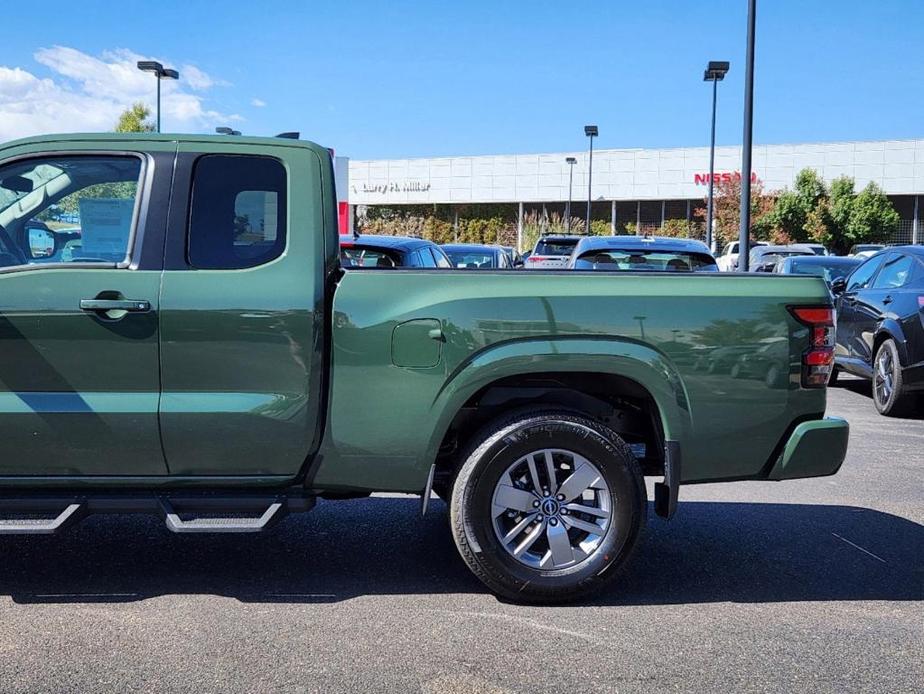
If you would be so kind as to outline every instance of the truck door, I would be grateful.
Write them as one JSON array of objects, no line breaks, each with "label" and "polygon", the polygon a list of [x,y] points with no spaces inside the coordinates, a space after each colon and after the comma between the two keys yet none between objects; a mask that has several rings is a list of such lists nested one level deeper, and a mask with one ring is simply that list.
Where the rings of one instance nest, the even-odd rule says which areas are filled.
[{"label": "truck door", "polygon": [[176,144],[155,141],[150,152],[105,151],[112,143],[67,142],[55,153],[31,153],[27,147],[15,148],[0,164],[0,476],[164,475],[166,470],[158,433],[159,364],[158,359],[158,299],[163,249],[163,227],[156,229],[156,213],[164,213],[171,173]]},{"label": "truck door", "polygon": [[223,476],[290,476],[296,474],[317,446],[320,430],[324,316],[325,228],[331,226],[336,254],[336,209],[333,189],[322,191],[322,177],[330,187],[329,163],[305,143],[258,145],[213,139],[208,143],[180,143],[161,294],[161,369],[163,390],[160,411],[162,441],[171,474]]}]

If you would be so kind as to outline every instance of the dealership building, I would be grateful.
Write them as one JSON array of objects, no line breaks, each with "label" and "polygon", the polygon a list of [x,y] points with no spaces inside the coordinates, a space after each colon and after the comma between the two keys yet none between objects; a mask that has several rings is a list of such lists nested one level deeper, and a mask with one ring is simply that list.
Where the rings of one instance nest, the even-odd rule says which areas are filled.
[{"label": "dealership building", "polygon": [[[350,160],[348,166],[349,224],[372,206],[400,207],[438,205],[470,215],[508,205],[521,233],[525,215],[564,215],[571,175],[572,215],[584,218],[588,195],[589,155],[585,151],[541,154],[494,155],[380,160]],[[695,210],[703,206],[709,182],[709,147],[658,149],[603,149],[594,151],[590,193],[593,220],[608,220],[614,233],[622,232],[628,222],[638,229],[654,231],[668,219],[693,219]],[[806,167],[816,170],[827,182],[843,175],[854,178],[858,192],[871,181],[879,185],[891,200],[903,221],[894,241],[900,243],[924,243],[922,224],[924,197],[924,139],[754,146],[751,177],[761,181],[766,192],[792,187],[797,173]],[[741,147],[716,147],[714,172],[717,180],[740,175]],[[568,157],[577,160],[573,165],[567,163]]]}]

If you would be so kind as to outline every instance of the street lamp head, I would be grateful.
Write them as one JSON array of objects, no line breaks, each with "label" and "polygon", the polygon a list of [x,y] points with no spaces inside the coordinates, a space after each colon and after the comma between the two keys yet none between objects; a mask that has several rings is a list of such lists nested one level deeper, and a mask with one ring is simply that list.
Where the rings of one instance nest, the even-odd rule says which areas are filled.
[{"label": "street lamp head", "polygon": [[566,160],[565,160],[567,164],[572,165],[576,164],[577,161],[575,157],[567,157]]},{"label": "street lamp head", "polygon": [[164,69],[162,64],[156,61],[137,61],[137,68],[142,71],[154,73],[159,76],[163,73]]},{"label": "street lamp head", "polygon": [[179,74],[177,70],[173,69],[163,69],[158,76],[161,79],[169,79],[178,80]]},{"label": "street lamp head", "polygon": [[731,64],[727,61],[709,61],[706,69],[704,73],[704,81],[722,81],[729,70]]},{"label": "street lamp head", "polygon": [[584,125],[584,131],[586,136],[591,137],[598,136],[598,126],[594,125]]}]

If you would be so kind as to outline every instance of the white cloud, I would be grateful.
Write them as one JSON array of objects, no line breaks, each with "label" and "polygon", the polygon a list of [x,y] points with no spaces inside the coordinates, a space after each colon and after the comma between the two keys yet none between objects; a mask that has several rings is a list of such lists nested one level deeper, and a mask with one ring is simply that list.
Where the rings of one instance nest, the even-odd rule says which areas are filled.
[{"label": "white cloud", "polygon": [[[0,141],[35,134],[54,132],[106,131],[112,129],[122,111],[133,103],[141,101],[153,107],[155,100],[155,82],[153,76],[137,69],[136,62],[147,58],[126,49],[107,51],[97,58],[70,47],[55,46],[38,50],[33,58],[51,72],[51,77],[39,77],[23,68],[0,66]],[[237,115],[228,116],[208,107],[205,97],[188,89],[200,92],[225,84],[192,65],[182,67],[179,83],[168,79],[162,82],[162,125],[166,131],[207,131],[226,121],[240,119]],[[167,65],[176,64],[168,60],[160,60]]]},{"label": "white cloud", "polygon": [[261,99],[257,98],[255,98],[251,100],[251,105],[258,108],[262,108],[267,106],[267,103]]},{"label": "white cloud", "polygon": [[224,80],[216,79],[206,73],[200,69],[193,65],[184,65],[179,71],[182,80],[186,83],[193,89],[199,91],[207,90],[213,87],[224,87],[231,86],[231,83]]}]

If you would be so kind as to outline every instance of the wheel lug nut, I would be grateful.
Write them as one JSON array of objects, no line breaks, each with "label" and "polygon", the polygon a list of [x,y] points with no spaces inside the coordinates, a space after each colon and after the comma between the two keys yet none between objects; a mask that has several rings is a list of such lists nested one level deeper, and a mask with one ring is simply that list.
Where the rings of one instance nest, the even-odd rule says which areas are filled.
[{"label": "wheel lug nut", "polygon": [[548,489],[544,489],[543,492],[543,493],[545,497],[549,497],[550,496],[550,492]]},{"label": "wheel lug nut", "polygon": [[540,505],[540,504],[539,500],[534,500],[532,504],[534,508],[538,508]]},{"label": "wheel lug nut", "polygon": [[542,515],[538,515],[536,519],[537,522],[540,523],[544,520],[544,517]]},{"label": "wheel lug nut", "polygon": [[560,511],[562,515],[567,515],[569,514],[569,510],[566,508],[562,508]]},{"label": "wheel lug nut", "polygon": [[551,526],[557,526],[558,522],[559,521],[555,518],[551,518],[549,522]]},{"label": "wheel lug nut", "polygon": [[565,495],[563,494],[558,494],[556,498],[560,501],[564,501],[565,499]]}]

